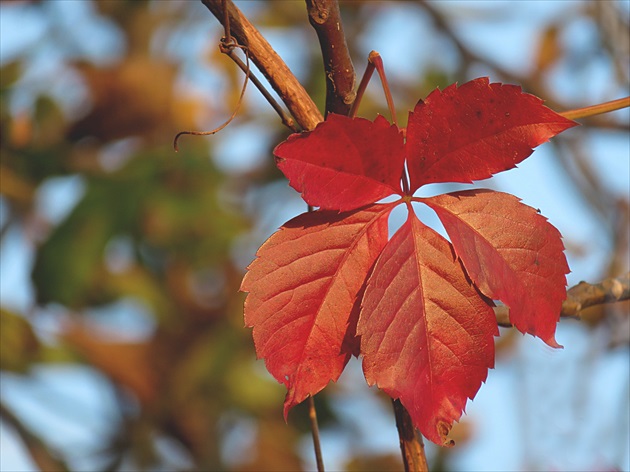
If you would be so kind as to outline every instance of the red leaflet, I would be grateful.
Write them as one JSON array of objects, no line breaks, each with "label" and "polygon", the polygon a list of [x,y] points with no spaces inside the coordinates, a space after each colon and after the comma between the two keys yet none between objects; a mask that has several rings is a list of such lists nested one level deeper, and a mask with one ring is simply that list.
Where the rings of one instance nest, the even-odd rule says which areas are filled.
[{"label": "red leaflet", "polygon": [[552,347],[560,347],[555,340],[554,335],[563,300],[566,298],[565,275],[570,271],[563,255],[564,248],[558,230],[532,208],[522,204],[513,195],[485,190],[473,190],[443,195],[421,200],[436,211],[468,273],[481,292],[491,298],[501,300],[510,307],[510,319],[519,330],[539,337]]},{"label": "red leaflet", "polygon": [[274,153],[277,157],[277,165],[289,180],[292,187],[302,194],[305,201],[312,206],[343,211],[351,210],[377,201],[395,193],[401,193],[400,184],[403,171],[404,151],[402,133],[396,127],[389,124],[385,118],[378,116],[374,122],[360,118],[351,119],[341,115],[330,115],[326,122],[320,123],[313,132],[293,135],[275,148]]},{"label": "red leaflet", "polygon": [[485,179],[498,172],[512,168],[531,154],[533,148],[545,142],[557,134],[577,124],[542,106],[542,100],[530,94],[524,94],[518,86],[495,83],[490,84],[487,78],[479,78],[458,87],[454,84],[441,91],[435,90],[424,101],[420,101],[410,115],[407,130],[407,162],[410,176],[412,191],[427,183],[450,182],[460,182],[469,183],[474,180]]},{"label": "red leaflet", "polygon": [[453,422],[460,418],[468,398],[473,398],[494,362],[493,335],[499,334],[492,307],[482,299],[470,284],[449,243],[434,231],[421,223],[414,213],[410,213],[408,220],[393,237],[381,254],[369,279],[363,301],[357,332],[361,337],[361,351],[364,371],[368,384],[376,384],[393,398],[399,398],[410,414],[416,426],[429,440],[448,446],[451,442],[445,439]]},{"label": "red leaflet", "polygon": [[373,263],[387,241],[387,217],[392,205],[374,205],[363,210],[342,214],[323,211],[302,214],[287,223],[261,246],[242,283],[241,290],[250,292],[245,302],[245,324],[252,327],[258,358],[265,358],[268,371],[288,388],[285,404],[285,417],[290,408],[323,389],[330,380],[337,380],[354,349],[352,344],[356,325],[356,315],[350,324],[353,309],[358,312],[357,296]]},{"label": "red leaflet", "polygon": [[[422,433],[437,444],[450,444],[446,437],[453,422],[459,419],[469,398],[473,398],[493,365],[493,337],[498,331],[490,299],[498,299],[509,305],[511,320],[519,330],[542,338],[548,345],[557,347],[554,334],[565,292],[567,265],[559,232],[535,211],[508,194],[483,190],[460,192],[429,198],[413,198],[413,192],[424,184],[449,181],[468,182],[511,168],[531,154],[532,148],[576,124],[547,109],[538,98],[522,93],[519,87],[488,83],[488,79],[476,79],[466,84],[435,91],[410,114],[406,136],[380,116],[374,122],[333,115],[311,132],[292,136],[276,148],[277,164],[306,202],[321,209],[290,220],[260,248],[243,281],[242,290],[249,292],[245,305],[245,323],[252,328],[258,357],[265,359],[268,370],[288,388],[284,412],[338,378],[351,354],[361,353],[366,379],[401,401]],[[402,196],[411,212],[404,226],[387,242],[387,216],[396,203],[374,206],[375,202],[394,193]],[[451,238],[452,244],[421,223],[413,213],[410,201],[423,202],[435,210]],[[407,168],[411,191],[403,191],[401,180]]]}]

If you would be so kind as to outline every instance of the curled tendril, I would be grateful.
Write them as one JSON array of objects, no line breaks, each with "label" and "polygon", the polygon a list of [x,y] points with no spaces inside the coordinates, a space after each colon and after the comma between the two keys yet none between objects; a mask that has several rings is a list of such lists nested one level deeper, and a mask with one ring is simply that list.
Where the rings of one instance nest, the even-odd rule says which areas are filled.
[{"label": "curled tendril", "polygon": [[234,59],[236,57],[234,50],[236,49],[240,49],[244,52],[246,61],[245,78],[239,98],[235,108],[231,116],[221,126],[209,131],[181,131],[174,137],[173,146],[175,152],[179,152],[178,144],[179,138],[183,135],[188,135],[201,136],[212,135],[220,131],[230,124],[230,123],[235,117],[240,109],[250,76],[250,64],[249,53],[247,47],[239,44],[232,36],[228,35],[222,38],[219,47],[221,52],[228,55]]}]

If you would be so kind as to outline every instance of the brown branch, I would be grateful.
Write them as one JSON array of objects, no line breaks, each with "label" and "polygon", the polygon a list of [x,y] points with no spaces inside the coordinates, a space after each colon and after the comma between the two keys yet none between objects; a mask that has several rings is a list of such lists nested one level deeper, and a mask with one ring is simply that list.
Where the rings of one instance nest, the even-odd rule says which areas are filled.
[{"label": "brown branch", "polygon": [[[311,130],[324,118],[308,94],[284,62],[260,33],[247,19],[231,0],[226,0],[226,5],[230,26],[230,33],[242,45],[247,47],[252,61],[267,79],[272,87],[279,95],[299,125],[304,129]],[[200,0],[222,24],[226,23],[222,0]]]},{"label": "brown branch", "polygon": [[[569,289],[567,292],[567,298],[563,303],[560,317],[579,318],[581,310],[596,305],[617,302],[630,299],[630,272],[616,278],[609,278],[597,284],[590,284],[583,281]],[[498,324],[504,327],[512,327],[509,318],[509,308],[503,305],[494,308]]]},{"label": "brown branch", "polygon": [[41,439],[32,433],[13,413],[4,403],[0,403],[0,418],[13,429],[22,441],[31,458],[40,470],[45,471],[56,471],[61,472],[69,470],[65,463],[52,452],[48,448]]},{"label": "brown branch", "polygon": [[404,470],[407,472],[411,471],[416,472],[424,472],[429,470],[424,450],[424,445],[422,437],[418,431],[414,427],[411,418],[408,412],[399,400],[392,400],[395,416],[397,429],[399,433],[400,444],[404,465]]},{"label": "brown branch", "polygon": [[356,96],[354,89],[355,85],[355,73],[347,46],[341,20],[339,7],[337,0],[306,0],[309,21],[315,30],[319,39],[325,71],[327,92],[326,97],[326,114],[333,113],[348,115]]}]

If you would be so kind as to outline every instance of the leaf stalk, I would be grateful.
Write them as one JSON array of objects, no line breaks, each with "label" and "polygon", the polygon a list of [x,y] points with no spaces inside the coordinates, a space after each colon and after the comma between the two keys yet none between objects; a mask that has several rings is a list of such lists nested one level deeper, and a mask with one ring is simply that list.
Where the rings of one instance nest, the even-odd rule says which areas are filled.
[{"label": "leaf stalk", "polygon": [[394,103],[389,85],[386,76],[382,59],[379,53],[375,51],[371,51],[368,58],[368,61],[374,64],[382,84],[383,89],[389,110],[391,115],[392,123],[397,126],[398,126]]},{"label": "leaf stalk", "polygon": [[630,107],[630,96],[620,99],[614,100],[599,104],[563,112],[558,114],[564,117],[573,120],[597,115],[621,109]]},{"label": "leaf stalk", "polygon": [[351,118],[355,118],[357,113],[358,108],[360,104],[366,89],[375,69],[374,63],[368,60],[365,71],[362,77],[361,81],[357,90],[356,96],[351,108],[348,116]]},{"label": "leaf stalk", "polygon": [[318,423],[317,419],[317,415],[313,396],[309,396],[308,401],[309,419],[311,424],[311,428],[315,453],[318,472],[324,472],[324,467],[320,441]]}]

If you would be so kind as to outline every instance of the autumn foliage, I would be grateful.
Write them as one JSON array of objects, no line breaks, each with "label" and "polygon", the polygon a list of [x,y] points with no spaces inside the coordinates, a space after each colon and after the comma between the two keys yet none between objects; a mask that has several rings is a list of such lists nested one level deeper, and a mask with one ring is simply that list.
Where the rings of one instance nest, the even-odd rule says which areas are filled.
[{"label": "autumn foliage", "polygon": [[[511,322],[522,332],[537,336],[551,347],[559,347],[554,337],[569,271],[560,234],[544,217],[509,194],[480,189],[422,198],[412,196],[422,185],[445,182],[469,183],[512,168],[529,156],[535,147],[576,124],[545,107],[539,98],[522,92],[517,86],[499,84],[484,78],[433,92],[410,113],[406,130],[398,128],[379,115],[374,121],[331,115],[313,131],[292,135],[275,149],[277,165],[308,204],[319,209],[291,219],[261,246],[240,288],[249,293],[245,303],[245,321],[252,329],[258,357],[264,358],[269,372],[289,389],[284,404],[285,418],[289,409],[338,379],[351,355],[362,356],[365,379],[405,405],[418,429],[430,440],[443,446],[453,443],[447,437],[453,422],[459,420],[469,398],[473,399],[494,363],[494,336],[499,335],[492,302],[499,299],[509,307]],[[450,242],[418,219],[411,202],[423,203],[435,211],[450,238]],[[404,203],[408,212],[407,220],[389,240],[388,219],[394,206]],[[395,194],[401,198],[388,204],[378,201]]]}]

